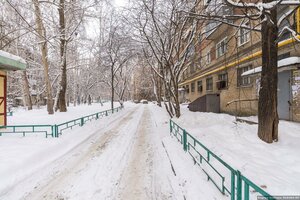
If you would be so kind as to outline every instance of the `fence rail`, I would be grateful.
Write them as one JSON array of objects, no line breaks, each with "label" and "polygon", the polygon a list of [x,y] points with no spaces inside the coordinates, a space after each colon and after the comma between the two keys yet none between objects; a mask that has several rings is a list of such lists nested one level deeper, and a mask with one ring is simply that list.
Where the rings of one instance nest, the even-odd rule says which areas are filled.
[{"label": "fence rail", "polygon": [[13,111],[7,111],[6,116],[13,116]]},{"label": "fence rail", "polygon": [[97,120],[100,118],[104,117],[119,111],[119,110],[123,109],[123,105],[119,107],[99,112],[79,118],[65,122],[60,124],[50,125],[20,125],[4,126],[0,126],[0,136],[2,136],[2,134],[22,134],[24,137],[26,134],[33,133],[44,133],[46,137],[50,136],[55,137],[59,137],[59,135],[62,135],[62,132],[67,129],[71,129],[75,126],[82,126],[88,122],[88,121]]},{"label": "fence rail", "polygon": [[[249,200],[251,195],[260,195],[264,197],[268,200],[274,200],[276,199],[251,181],[249,179],[242,175],[240,171],[236,170],[209,149],[184,129],[174,122],[175,121],[170,120],[170,134],[176,138],[182,145],[185,152],[189,153],[193,160],[203,171],[206,175],[208,180],[212,182],[222,194],[230,196],[231,200]],[[250,189],[256,191],[250,193]]]}]

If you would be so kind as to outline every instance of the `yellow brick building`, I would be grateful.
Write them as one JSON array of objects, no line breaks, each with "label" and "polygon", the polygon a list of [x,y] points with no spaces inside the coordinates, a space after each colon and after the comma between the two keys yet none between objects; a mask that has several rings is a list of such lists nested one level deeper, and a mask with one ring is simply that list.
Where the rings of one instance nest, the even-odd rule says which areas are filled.
[{"label": "yellow brick building", "polygon": [[[196,54],[194,60],[182,76],[181,82],[178,84],[182,88],[180,94],[184,95],[182,99],[191,101],[196,106],[195,110],[215,112],[214,110],[231,114],[240,115],[256,115],[258,111],[258,95],[260,74],[256,73],[246,76],[241,75],[245,72],[257,68],[262,65],[261,60],[261,42],[260,33],[243,29],[238,30],[231,26],[225,24],[221,24],[212,31],[201,37],[202,41],[195,41]],[[279,108],[279,112],[281,119],[300,121],[300,110],[299,108],[300,102],[296,102],[298,98],[295,94],[295,88],[299,88],[296,84],[300,77],[296,75],[300,73],[300,64],[298,61],[292,63],[288,66],[279,69],[279,89],[278,96],[280,97],[282,92],[289,88],[290,92],[283,95],[286,99],[278,99],[279,105],[285,108]],[[279,42],[278,60],[284,61],[293,58],[300,59],[300,42],[296,41],[289,33],[282,35]],[[300,9],[298,9],[294,16],[290,18],[290,23],[295,30],[300,33]],[[214,108],[206,110],[200,107],[207,107],[207,102],[212,101],[219,109]],[[205,96],[214,96],[219,101],[210,100]],[[286,81],[286,85],[280,90],[282,83],[281,79]],[[205,32],[205,26],[198,28],[204,32]],[[250,26],[249,21],[245,25]],[[287,6],[282,9],[289,9]],[[296,36],[300,40],[300,35]],[[255,24],[250,25],[255,27]]]}]

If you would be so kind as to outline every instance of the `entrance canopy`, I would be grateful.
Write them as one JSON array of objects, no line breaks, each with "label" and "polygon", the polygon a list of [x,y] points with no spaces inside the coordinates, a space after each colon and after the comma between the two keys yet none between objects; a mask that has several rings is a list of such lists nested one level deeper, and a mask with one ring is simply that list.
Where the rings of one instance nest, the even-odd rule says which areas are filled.
[{"label": "entrance canopy", "polygon": [[26,61],[23,59],[19,57],[4,51],[0,50],[0,70],[25,70],[26,66]]},{"label": "entrance canopy", "polygon": [[[297,64],[300,64],[300,57],[290,57],[278,61],[278,71],[292,70],[291,69],[293,68],[290,66],[293,66]],[[262,66],[260,66],[242,73],[242,76],[245,76],[257,74],[261,72],[262,70]]]}]

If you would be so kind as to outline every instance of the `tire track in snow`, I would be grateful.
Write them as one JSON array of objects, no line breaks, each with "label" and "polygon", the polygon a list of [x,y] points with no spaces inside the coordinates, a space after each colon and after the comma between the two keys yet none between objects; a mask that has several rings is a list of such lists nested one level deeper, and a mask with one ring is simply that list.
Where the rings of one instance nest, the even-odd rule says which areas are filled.
[{"label": "tire track in snow", "polygon": [[[127,167],[123,170],[123,176],[121,177],[120,184],[118,188],[118,194],[115,199],[122,200],[126,199],[135,200],[147,199],[148,200],[154,200],[159,199],[164,200],[172,198],[170,194],[172,190],[168,185],[161,185],[160,182],[159,176],[162,176],[158,163],[161,162],[162,155],[159,155],[161,151],[158,151],[158,148],[161,148],[159,144],[156,139],[157,136],[153,126],[155,122],[152,117],[148,107],[146,105],[144,108],[145,110],[141,119],[141,122],[138,127],[132,151],[128,161]],[[165,168],[165,164],[163,167]]]},{"label": "tire track in snow", "polygon": [[120,181],[120,185],[118,188],[118,194],[116,199],[128,199],[132,200],[149,199],[153,199],[153,193],[151,185],[151,179],[153,176],[153,150],[151,144],[149,144],[149,122],[150,116],[147,106],[142,116],[141,122],[138,127],[132,151],[129,160],[128,164],[124,170],[123,175]]},{"label": "tire track in snow", "polygon": [[135,109],[119,119],[118,119],[106,128],[109,131],[105,131],[99,138],[99,132],[103,132],[103,130],[98,130],[91,136],[82,142],[66,154],[61,160],[56,160],[59,162],[58,167],[64,165],[64,169],[59,169],[52,178],[48,180],[35,187],[35,189],[22,199],[28,200],[41,199],[57,199],[59,200],[68,199],[68,197],[65,197],[64,191],[60,191],[70,184],[68,180],[75,176],[75,177],[84,170],[91,160],[92,161],[95,157],[102,155],[101,154],[106,148],[112,140],[118,138],[118,132],[124,128],[133,118],[133,116],[137,109]]}]

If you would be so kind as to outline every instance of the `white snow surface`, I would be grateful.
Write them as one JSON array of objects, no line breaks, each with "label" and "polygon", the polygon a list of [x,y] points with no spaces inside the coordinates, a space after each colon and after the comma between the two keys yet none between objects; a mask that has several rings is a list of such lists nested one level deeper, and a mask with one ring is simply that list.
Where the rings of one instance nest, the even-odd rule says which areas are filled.
[{"label": "white snow surface", "polygon": [[[209,183],[203,173],[184,152],[180,144],[170,136],[168,125],[169,118],[165,110],[151,103],[146,105],[125,103],[125,109],[117,113],[86,124],[82,127],[77,127],[72,130],[67,130],[60,138],[45,138],[41,136],[24,137],[8,136],[0,137],[0,199],[10,200],[25,199],[70,199],[74,200],[91,199],[169,199],[227,199]],[[25,115],[28,121],[33,120],[38,124],[40,119],[44,122],[44,118],[38,118],[39,114],[32,111],[30,115]],[[69,109],[70,115],[73,109]],[[14,116],[18,116],[18,110]],[[80,111],[82,108],[77,107]]]},{"label": "white snow surface", "polygon": [[[68,112],[59,112],[59,111],[52,115],[48,115],[45,107],[41,107],[40,109],[27,110],[23,108],[13,109],[13,116],[11,116],[7,117],[7,121],[8,125],[28,125],[32,124],[34,125],[38,124],[47,125],[51,125],[63,123],[68,121],[99,112],[106,110],[109,110],[111,107],[110,101],[105,103],[104,102],[102,107],[100,103],[94,103],[91,105],[83,104],[79,106],[75,106],[71,105],[71,106],[67,108]],[[117,102],[114,102],[114,107],[118,107],[121,105]]]},{"label": "white snow surface", "polygon": [[[191,135],[195,136],[198,140],[235,169],[241,171],[241,173],[256,184],[272,195],[300,195],[300,147],[299,143],[300,139],[300,124],[283,120],[280,120],[279,127],[279,141],[271,144],[268,144],[260,140],[257,135],[257,125],[252,125],[245,123],[235,122],[235,117],[227,114],[204,113],[198,112],[190,112],[186,106],[182,106],[182,116],[174,121],[187,130]],[[257,116],[242,118],[252,121],[257,121]]]},{"label": "white snow surface", "polygon": [[[0,199],[10,200],[25,199],[35,200],[48,199],[80,200],[85,199],[164,199],[213,200],[229,199],[227,195],[222,195],[203,172],[183,150],[181,144],[169,134],[169,118],[165,109],[152,104],[133,104],[126,101],[124,110],[112,115],[88,123],[82,127],[76,127],[72,130],[67,130],[58,138],[46,138],[42,135],[25,137],[17,136],[0,136]],[[250,125],[243,123],[235,123],[233,116],[222,114],[191,112],[183,105],[182,110],[182,117],[174,120],[225,161],[259,186],[263,186],[266,191],[274,195],[286,195],[299,194],[300,188],[300,134],[300,124],[280,120],[279,131],[280,142],[268,145],[257,138],[257,125]],[[53,124],[52,120],[65,121],[64,117],[56,113],[58,119],[51,117],[47,119],[46,110],[29,111],[17,110],[14,114],[16,121],[27,123],[43,123],[47,122]],[[68,114],[60,114],[74,118],[82,114],[90,114],[88,106],[79,106],[68,109]],[[97,112],[99,104],[95,104],[92,113]],[[109,107],[109,103],[102,108]],[[23,119],[21,115],[28,119]]]}]

